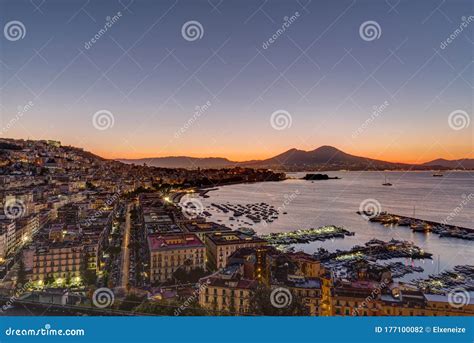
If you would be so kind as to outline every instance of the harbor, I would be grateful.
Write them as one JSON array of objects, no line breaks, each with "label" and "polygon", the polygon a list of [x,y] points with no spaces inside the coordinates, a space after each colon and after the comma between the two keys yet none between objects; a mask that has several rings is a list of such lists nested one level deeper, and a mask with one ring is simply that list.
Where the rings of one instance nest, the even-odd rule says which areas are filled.
[{"label": "harbor", "polygon": [[425,259],[432,259],[432,254],[417,246],[412,242],[393,239],[387,242],[376,239],[372,239],[364,244],[364,246],[357,245],[349,250],[337,250],[334,252],[330,252],[323,248],[318,249],[313,255],[321,261],[337,260],[342,261],[364,259],[373,261],[380,260],[386,260],[396,258]]},{"label": "harbor", "polygon": [[260,237],[266,240],[273,245],[288,245],[293,244],[306,243],[317,240],[322,241],[330,239],[340,238],[344,238],[346,236],[353,236],[355,232],[351,232],[341,227],[339,227],[332,225],[317,228],[301,229],[293,231],[273,233],[262,235]]},{"label": "harbor", "polygon": [[358,214],[368,217],[370,222],[376,222],[386,226],[404,226],[409,228],[414,232],[418,232],[425,233],[432,232],[439,235],[440,238],[447,237],[469,240],[474,240],[474,229],[467,228],[433,221],[383,212],[376,215],[368,212],[358,211]]},{"label": "harbor", "polygon": [[416,279],[411,282],[413,284],[427,293],[444,295],[458,288],[462,288],[467,292],[474,292],[474,265],[457,265],[451,270],[445,271],[436,275],[432,274],[428,278],[422,279]]}]

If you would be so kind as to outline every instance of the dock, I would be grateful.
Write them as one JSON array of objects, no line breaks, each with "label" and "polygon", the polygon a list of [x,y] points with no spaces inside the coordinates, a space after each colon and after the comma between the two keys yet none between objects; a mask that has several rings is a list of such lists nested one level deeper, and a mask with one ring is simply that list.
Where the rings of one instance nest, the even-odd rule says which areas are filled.
[{"label": "dock", "polygon": [[446,237],[457,238],[467,240],[474,240],[474,229],[443,223],[418,218],[389,213],[385,212],[375,215],[358,211],[358,214],[367,216],[371,222],[377,222],[386,225],[406,226],[410,228],[415,232],[432,232],[437,234],[441,237]]}]

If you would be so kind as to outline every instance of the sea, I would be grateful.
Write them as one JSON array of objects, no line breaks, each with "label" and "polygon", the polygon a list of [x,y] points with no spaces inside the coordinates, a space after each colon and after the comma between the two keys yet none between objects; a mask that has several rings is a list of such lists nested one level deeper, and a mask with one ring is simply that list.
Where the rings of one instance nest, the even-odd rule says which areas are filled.
[{"label": "sea", "polygon": [[[474,229],[474,172],[456,171],[446,171],[442,177],[433,177],[433,172],[419,172],[334,171],[325,173],[337,179],[310,181],[300,179],[307,173],[287,173],[288,179],[284,181],[238,184],[219,187],[207,193],[205,197],[194,194],[187,194],[181,200],[181,204],[197,197],[206,211],[212,215],[208,219],[236,229],[243,227],[250,227],[260,234],[332,225],[341,226],[350,231],[356,232],[354,236],[347,236],[343,239],[335,239],[294,245],[294,249],[313,254],[320,246],[330,251],[351,249],[354,245],[362,245],[374,238],[385,241],[392,239],[411,241],[433,255],[432,260],[417,260],[399,259],[391,260],[422,267],[425,271],[404,275],[399,281],[409,281],[415,278],[422,278],[448,270],[457,265],[474,265],[474,242],[455,238],[441,238],[435,233],[418,233],[405,226],[387,226],[370,222],[356,212],[368,204],[376,204],[381,211],[423,219]],[[279,209],[280,216],[272,222],[263,222],[250,225],[230,219],[232,213],[224,213],[211,206],[212,203],[237,205],[244,204],[265,203]],[[382,186],[387,181],[393,186]]]}]

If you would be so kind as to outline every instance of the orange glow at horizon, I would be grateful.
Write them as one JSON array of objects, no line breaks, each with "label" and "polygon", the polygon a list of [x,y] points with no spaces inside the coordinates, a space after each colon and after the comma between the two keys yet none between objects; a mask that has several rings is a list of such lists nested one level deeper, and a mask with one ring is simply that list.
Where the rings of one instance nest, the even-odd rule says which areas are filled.
[{"label": "orange glow at horizon", "polygon": [[[361,149],[356,151],[352,149],[343,147],[335,147],[348,154],[395,163],[420,164],[440,158],[452,160],[467,158],[474,158],[474,151],[470,151],[462,148],[448,151],[438,150],[424,151],[421,149],[395,149],[392,151],[388,151],[382,154],[372,149]],[[260,153],[255,152],[241,153],[230,151],[227,153],[211,153],[200,151],[175,151],[167,153],[157,153],[156,150],[148,149],[140,151],[124,151],[120,152],[114,151],[104,151],[92,149],[92,151],[98,155],[107,159],[136,159],[153,158],[177,156],[182,156],[198,158],[206,158],[211,157],[222,158],[226,158],[232,161],[239,162],[254,160],[262,160],[274,157],[290,149],[288,149],[267,151]],[[299,149],[304,150],[309,151],[306,149]]]}]

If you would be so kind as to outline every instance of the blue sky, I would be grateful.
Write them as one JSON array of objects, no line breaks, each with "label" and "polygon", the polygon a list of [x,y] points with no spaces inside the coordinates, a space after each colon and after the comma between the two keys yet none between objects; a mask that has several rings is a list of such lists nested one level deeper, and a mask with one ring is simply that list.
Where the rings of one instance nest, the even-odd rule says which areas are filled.
[{"label": "blue sky", "polygon": [[[473,24],[468,17],[474,15],[471,1],[456,0],[452,1],[249,1],[156,1],[146,0],[60,1],[56,0],[36,1],[1,0],[0,5],[1,27],[12,21],[22,22],[26,32],[24,38],[11,41],[4,34],[0,42],[0,70],[2,137],[59,139],[64,143],[80,146],[106,157],[135,157],[177,155],[222,156],[240,160],[268,157],[293,147],[308,150],[324,145],[332,145],[350,153],[394,161],[415,162],[441,157],[450,158],[473,157],[473,123],[454,130],[449,121],[450,112],[461,113],[461,119],[472,121],[473,77]],[[202,37],[191,41],[182,36],[182,26],[189,21],[197,21],[202,27]],[[378,23],[378,38],[372,40],[361,37],[360,26],[368,21]],[[104,129],[94,127],[94,113],[106,111],[113,117],[113,125]],[[291,125],[275,128],[271,119],[274,112],[282,113],[289,117]],[[85,45],[120,11],[118,19],[87,50]],[[463,21],[469,23],[442,49],[441,44],[462,26]],[[34,104],[19,117],[17,108],[30,102]],[[281,33],[285,18],[293,17],[292,23]],[[265,49],[262,45],[273,36],[277,38]],[[386,103],[383,110],[374,115],[374,108]]]}]

